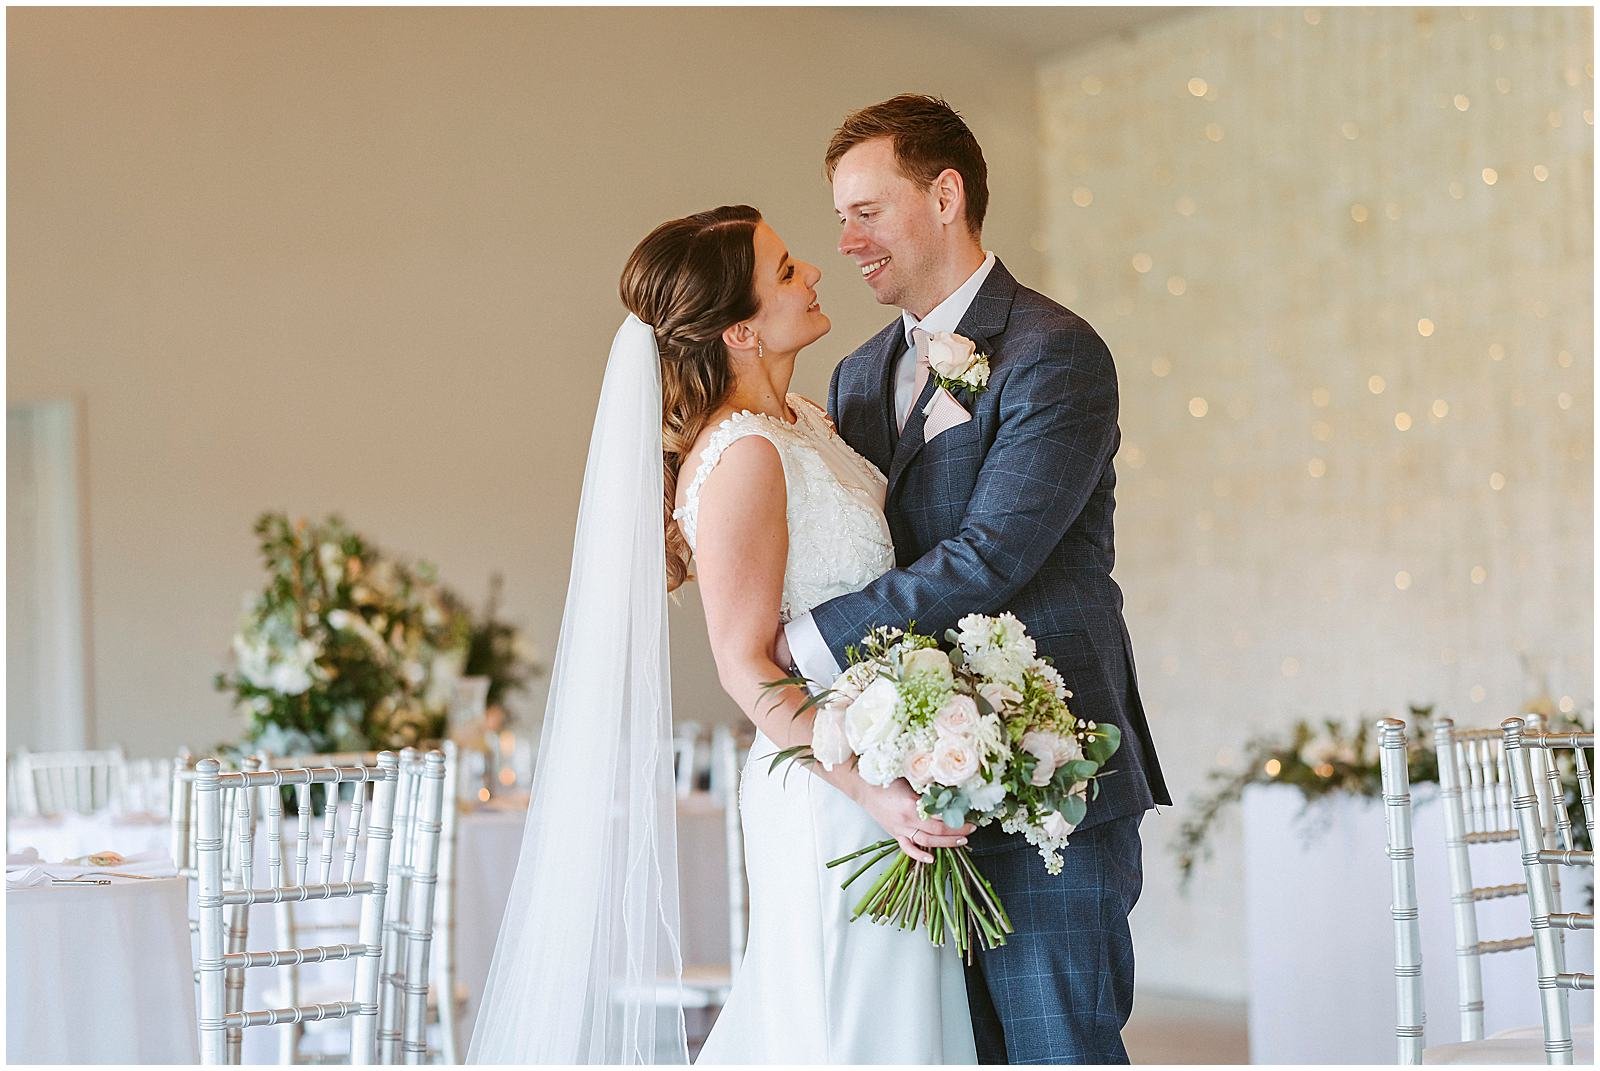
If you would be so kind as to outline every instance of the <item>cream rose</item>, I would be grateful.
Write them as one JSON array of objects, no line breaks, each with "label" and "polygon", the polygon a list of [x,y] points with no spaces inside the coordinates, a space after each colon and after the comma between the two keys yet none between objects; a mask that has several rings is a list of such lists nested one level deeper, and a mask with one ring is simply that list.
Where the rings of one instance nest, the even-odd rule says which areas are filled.
[{"label": "cream rose", "polygon": [[943,785],[954,787],[961,786],[978,772],[979,757],[975,747],[963,740],[952,737],[944,737],[935,745],[932,769],[934,780]]},{"label": "cream rose", "polygon": [[923,792],[934,779],[934,752],[926,749],[917,749],[907,754],[903,766],[903,775],[917,793]]},{"label": "cream rose", "polygon": [[975,701],[971,697],[957,694],[945,703],[935,715],[933,723],[940,736],[953,736],[968,740],[972,738],[977,728],[979,720],[979,712]]},{"label": "cream rose", "polygon": [[920,648],[903,655],[902,668],[906,675],[917,673],[934,675],[947,685],[953,682],[953,670],[948,656],[943,652],[934,648]]},{"label": "cream rose", "polygon": [[988,682],[979,686],[978,692],[995,712],[1000,712],[1007,706],[1020,704],[1023,698],[1022,694],[1016,689],[1002,682]]},{"label": "cream rose", "polygon": [[971,340],[952,332],[933,332],[928,341],[928,358],[930,367],[940,375],[948,379],[960,379],[975,362],[976,346]]}]

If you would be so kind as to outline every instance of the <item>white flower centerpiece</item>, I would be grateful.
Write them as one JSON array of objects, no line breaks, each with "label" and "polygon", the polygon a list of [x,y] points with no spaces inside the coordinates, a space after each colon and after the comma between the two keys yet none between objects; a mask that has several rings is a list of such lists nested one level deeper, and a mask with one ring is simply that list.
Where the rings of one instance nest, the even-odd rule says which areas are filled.
[{"label": "white flower centerpiece", "polygon": [[236,708],[247,717],[246,743],[279,754],[406,747],[439,737],[450,697],[466,660],[471,624],[460,602],[438,583],[432,567],[423,562],[411,566],[386,557],[335,516],[316,526],[268,512],[254,525],[269,579],[263,591],[249,595],[233,644],[234,668],[216,675],[216,688],[233,694]]}]

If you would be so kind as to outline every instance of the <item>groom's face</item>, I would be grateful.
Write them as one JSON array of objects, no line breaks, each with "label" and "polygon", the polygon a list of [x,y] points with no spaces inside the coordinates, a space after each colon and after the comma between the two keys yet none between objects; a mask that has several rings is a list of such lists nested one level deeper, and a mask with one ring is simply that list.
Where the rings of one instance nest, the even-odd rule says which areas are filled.
[{"label": "groom's face", "polygon": [[842,228],[838,249],[853,260],[879,303],[898,306],[920,317],[931,310],[924,305],[941,251],[939,239],[939,209],[935,192],[919,187],[899,170],[891,139],[879,137],[854,146],[840,158],[832,178],[835,208]]}]

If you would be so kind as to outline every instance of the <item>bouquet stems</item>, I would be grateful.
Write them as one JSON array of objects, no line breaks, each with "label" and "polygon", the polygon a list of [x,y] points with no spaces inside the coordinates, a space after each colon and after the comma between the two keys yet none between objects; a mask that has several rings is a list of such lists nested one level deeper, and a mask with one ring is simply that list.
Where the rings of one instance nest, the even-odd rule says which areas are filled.
[{"label": "bouquet stems", "polygon": [[846,888],[882,861],[895,857],[852,908],[851,921],[864,915],[875,922],[892,924],[901,929],[925,929],[932,944],[943,947],[947,933],[954,939],[957,951],[970,965],[974,948],[991,949],[1003,944],[1014,928],[991,883],[982,875],[966,847],[931,849],[935,862],[928,864],[915,861],[901,852],[894,838],[873,843],[827,864],[830,869],[866,857],[842,884]]}]

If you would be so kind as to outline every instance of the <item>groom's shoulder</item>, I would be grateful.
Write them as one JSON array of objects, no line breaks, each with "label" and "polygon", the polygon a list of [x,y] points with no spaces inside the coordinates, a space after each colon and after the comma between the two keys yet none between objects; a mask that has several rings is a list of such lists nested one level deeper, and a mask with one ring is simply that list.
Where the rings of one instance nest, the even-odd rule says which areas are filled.
[{"label": "groom's shoulder", "polygon": [[1041,349],[1059,352],[1063,349],[1079,353],[1088,352],[1110,356],[1107,345],[1092,325],[1077,313],[1044,294],[1018,283],[1006,332],[1012,340],[1033,342]]}]

